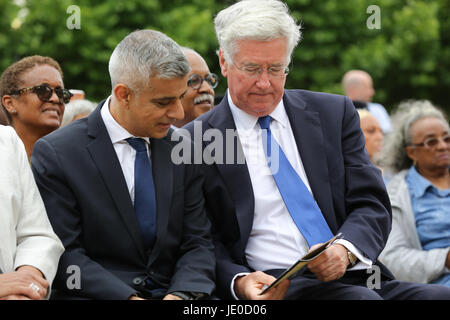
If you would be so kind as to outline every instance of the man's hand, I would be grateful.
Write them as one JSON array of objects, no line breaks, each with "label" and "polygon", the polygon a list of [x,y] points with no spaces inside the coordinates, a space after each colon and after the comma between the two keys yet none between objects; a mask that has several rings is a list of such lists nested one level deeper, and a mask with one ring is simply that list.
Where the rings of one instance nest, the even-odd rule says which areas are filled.
[{"label": "man's hand", "polygon": [[131,295],[133,296],[130,296],[128,300],[146,300],[142,298],[135,295]]},{"label": "man's hand", "polygon": [[16,295],[14,294],[12,295],[5,296],[0,298],[0,300],[33,300],[24,295]]},{"label": "man's hand", "polygon": [[446,262],[445,266],[448,268],[450,268],[450,250],[447,255]]},{"label": "man's hand", "polygon": [[252,300],[282,300],[285,296],[290,283],[290,280],[285,280],[275,287],[270,289],[264,295],[258,295],[263,289],[263,285],[269,285],[277,279],[272,276],[260,271],[256,271],[245,276],[240,277],[235,280],[234,286],[234,290],[239,299]]},{"label": "man's hand", "polygon": [[[308,263],[308,267],[311,272],[315,274],[318,279],[324,282],[327,282],[339,279],[345,274],[349,261],[348,257],[347,250],[343,245],[339,244],[334,244],[329,247],[321,254],[315,259]],[[311,250],[320,245],[320,243],[311,247]]]},{"label": "man's hand", "polygon": [[169,294],[168,294],[162,299],[165,300],[184,300],[180,297],[175,295]]},{"label": "man's hand", "polygon": [[[14,272],[3,274],[0,275],[0,299],[30,299],[37,300],[45,298],[50,283],[45,279],[39,270],[31,266],[21,266]],[[32,288],[31,284],[34,284],[35,289]]]}]

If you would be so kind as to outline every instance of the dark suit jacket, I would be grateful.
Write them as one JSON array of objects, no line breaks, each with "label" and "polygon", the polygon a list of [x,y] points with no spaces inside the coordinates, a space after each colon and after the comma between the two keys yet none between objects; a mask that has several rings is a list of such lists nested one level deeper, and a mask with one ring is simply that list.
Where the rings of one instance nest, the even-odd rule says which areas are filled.
[{"label": "dark suit jacket", "polygon": [[[391,228],[391,209],[389,199],[379,170],[371,164],[364,147],[364,138],[360,128],[360,122],[354,107],[349,99],[343,96],[312,92],[303,90],[285,90],[283,101],[306,173],[315,198],[333,234],[342,232],[345,239],[351,242],[374,262],[384,247]],[[224,298],[231,298],[230,287],[231,280],[237,273],[254,271],[248,266],[245,255],[245,249],[252,226],[254,211],[254,197],[247,164],[226,164],[225,159],[223,164],[204,165],[205,177],[204,191],[207,211],[213,223],[213,235],[215,239],[217,262],[217,279],[218,295]],[[216,128],[226,135],[225,129],[236,129],[226,95],[221,103],[210,111],[196,120],[202,121],[202,130]],[[242,148],[238,138],[234,152],[235,157]],[[193,135],[195,123],[192,122],[185,127]],[[385,267],[380,266],[384,275],[393,277]],[[210,142],[203,142],[204,147]],[[225,156],[227,150],[222,150]]]},{"label": "dark suit jacket", "polygon": [[[101,103],[89,117],[47,135],[35,144],[31,161],[34,174],[54,230],[63,242],[66,250],[61,258],[54,287],[61,295],[96,299],[126,299],[140,288],[143,279],[147,276],[162,288],[167,288],[168,292],[177,291],[200,292],[210,294],[214,288],[215,257],[213,244],[210,235],[210,223],[204,211],[204,200],[201,190],[203,176],[194,165],[174,165],[171,160],[173,144],[168,136],[163,139],[151,139],[151,153],[157,205],[157,240],[151,252],[145,251],[138,223],[120,164],[100,114]],[[79,266],[81,273],[81,289],[67,289],[67,282],[74,284],[73,271],[67,272],[71,265]]]}]

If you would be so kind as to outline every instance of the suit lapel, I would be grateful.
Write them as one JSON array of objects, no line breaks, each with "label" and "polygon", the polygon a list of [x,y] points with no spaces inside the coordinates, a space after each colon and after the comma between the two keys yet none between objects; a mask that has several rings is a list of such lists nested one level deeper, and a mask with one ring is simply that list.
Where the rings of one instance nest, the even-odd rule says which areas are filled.
[{"label": "suit lapel", "polygon": [[230,139],[226,133],[226,129],[233,129],[236,133],[236,127],[228,103],[227,98],[224,98],[220,104],[216,108],[218,109],[208,122],[211,127],[220,130],[224,139],[222,156],[224,155],[223,164],[216,164],[218,170],[221,175],[226,186],[236,206],[236,214],[241,237],[242,252],[244,252],[252,228],[254,213],[254,199],[253,190],[247,166],[245,163],[241,164],[237,162],[239,153],[243,156],[243,149],[238,136],[233,143],[234,151],[234,158],[232,164],[227,164],[226,159],[227,150],[225,150],[227,145],[226,139]]},{"label": "suit lapel", "polygon": [[333,232],[336,233],[336,219],[334,213],[332,195],[329,182],[330,180],[329,175],[323,133],[319,113],[313,111],[309,111],[306,102],[297,95],[290,94],[289,92],[285,92],[284,99],[285,108],[288,115],[296,142],[307,177],[315,199],[319,206],[328,224]]},{"label": "suit lapel", "polygon": [[88,118],[88,134],[94,139],[86,146],[92,158],[104,181],[107,188],[110,193],[124,224],[128,231],[143,259],[145,259],[145,253],[137,220],[122,170],[115,151],[101,116],[100,112],[103,102],[96,109]]},{"label": "suit lapel", "polygon": [[155,187],[157,210],[157,233],[156,242],[149,258],[149,265],[157,258],[161,246],[159,245],[166,234],[168,224],[173,192],[173,170],[171,158],[170,159],[171,153],[170,145],[163,139],[151,139],[151,150],[152,168]]}]

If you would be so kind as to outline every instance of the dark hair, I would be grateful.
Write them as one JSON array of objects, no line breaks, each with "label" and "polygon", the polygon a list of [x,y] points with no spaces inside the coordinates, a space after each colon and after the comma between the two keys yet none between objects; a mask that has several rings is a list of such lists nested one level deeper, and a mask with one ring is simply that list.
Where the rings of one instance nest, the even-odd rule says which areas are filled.
[{"label": "dark hair", "polygon": [[[21,78],[22,74],[35,67],[43,65],[48,65],[55,68],[61,75],[63,78],[63,73],[59,63],[52,58],[44,56],[35,55],[23,58],[9,66],[2,74],[0,78],[0,101],[3,96],[9,94],[13,91],[19,89],[23,82]],[[10,122],[11,122],[11,117],[5,106],[1,103],[4,110]]]},{"label": "dark hair", "polygon": [[9,121],[6,114],[3,109],[4,108],[0,108],[0,125],[9,125]]},{"label": "dark hair", "polygon": [[352,100],[352,102],[356,109],[364,109],[368,110],[368,104],[366,102],[358,100]]}]

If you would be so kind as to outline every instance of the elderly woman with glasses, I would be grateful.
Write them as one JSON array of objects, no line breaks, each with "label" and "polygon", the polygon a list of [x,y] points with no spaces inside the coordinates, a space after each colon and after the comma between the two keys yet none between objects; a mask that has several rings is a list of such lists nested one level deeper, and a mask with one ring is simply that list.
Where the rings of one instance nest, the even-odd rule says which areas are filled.
[{"label": "elderly woman with glasses", "polygon": [[398,111],[393,118],[395,131],[387,137],[383,151],[382,162],[386,166],[399,173],[394,176],[387,187],[391,202],[393,219],[392,228],[387,244],[379,259],[394,273],[399,280],[415,282],[441,284],[450,286],[450,140],[449,125],[443,114],[428,101],[410,101],[400,105]]},{"label": "elderly woman with glasses", "polygon": [[64,112],[64,104],[69,102],[72,95],[67,89],[64,89],[63,78],[63,74],[58,62],[51,58],[36,55],[24,58],[8,67],[3,73],[0,79],[0,93],[1,103],[9,119],[10,123],[24,143],[28,157],[30,158],[34,144],[38,139],[59,128],[61,123]]}]

